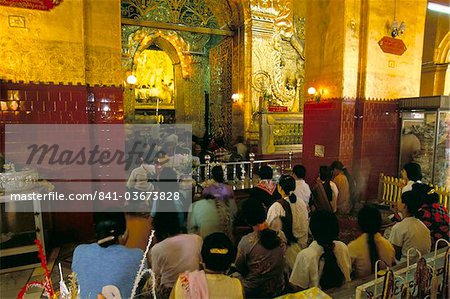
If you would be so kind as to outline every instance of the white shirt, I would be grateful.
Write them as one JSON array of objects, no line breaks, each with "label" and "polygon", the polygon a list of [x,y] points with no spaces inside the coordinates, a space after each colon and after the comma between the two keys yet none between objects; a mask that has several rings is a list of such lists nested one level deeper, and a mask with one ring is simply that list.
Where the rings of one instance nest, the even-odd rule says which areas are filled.
[{"label": "white shirt", "polygon": [[134,188],[143,191],[149,191],[153,190],[153,185],[148,182],[148,175],[153,175],[156,173],[154,165],[142,164],[142,165],[132,170],[132,171],[128,180],[127,185],[128,188]]},{"label": "white shirt", "polygon": [[[293,284],[302,288],[307,289],[313,287],[319,287],[320,277],[321,277],[324,265],[324,260],[320,258],[324,252],[323,247],[319,245],[316,241],[313,241],[308,248],[301,251],[297,256],[289,281]],[[342,242],[338,241],[334,241],[334,253],[337,259],[337,263],[343,274],[346,282],[351,282],[350,272],[351,274],[351,258],[347,246]]]},{"label": "white shirt", "polygon": [[[309,223],[308,218],[308,211],[306,205],[303,201],[299,199],[294,203],[290,203],[287,196],[284,200],[288,201],[290,205],[293,219],[292,230],[294,237],[297,238],[299,244],[301,248],[305,248],[307,244],[308,238]],[[276,202],[270,206],[267,215],[267,222],[271,228],[277,231],[282,230],[281,224],[280,217],[285,217],[286,215],[285,211],[281,204]]]},{"label": "white shirt", "polygon": [[193,234],[180,234],[169,238],[168,238],[154,245],[151,249],[150,253],[151,267],[155,274],[160,280],[161,285],[169,287],[173,287],[180,274],[186,271],[191,271],[198,270],[200,265],[201,257],[202,238],[200,236]]},{"label": "white shirt", "polygon": [[337,210],[337,200],[339,192],[339,191],[336,184],[332,181],[330,181],[330,185],[332,192],[332,200],[331,204],[334,214]]},{"label": "white shirt", "polygon": [[413,184],[418,183],[423,183],[420,181],[413,181],[409,180],[406,185],[402,188],[402,193],[404,193],[408,191],[412,191],[412,188]]},{"label": "white shirt", "polygon": [[296,180],[296,187],[294,191],[294,193],[297,197],[299,199],[303,200],[304,203],[305,201],[306,207],[309,207],[309,200],[311,195],[311,191],[309,186],[303,179],[300,179]]},{"label": "white shirt", "polygon": [[[393,226],[389,237],[389,241],[394,245],[402,248],[402,256],[400,261],[406,261],[407,257],[407,253],[410,248],[414,248],[418,249],[421,254],[424,255],[429,253],[431,249],[431,242],[430,231],[423,222],[418,219],[414,217],[405,217],[402,221],[398,223]],[[411,258],[415,258],[417,255],[416,251],[411,250],[410,255]]]}]

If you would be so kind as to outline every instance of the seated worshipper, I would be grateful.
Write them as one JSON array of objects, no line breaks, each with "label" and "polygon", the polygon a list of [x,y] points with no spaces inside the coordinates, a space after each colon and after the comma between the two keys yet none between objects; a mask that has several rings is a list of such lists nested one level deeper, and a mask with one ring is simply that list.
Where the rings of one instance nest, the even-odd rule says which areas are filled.
[{"label": "seated worshipper", "polygon": [[159,175],[163,168],[168,167],[169,167],[170,162],[170,158],[167,156],[166,152],[162,151],[158,151],[155,155],[154,164],[155,166],[156,176],[160,176]]},{"label": "seated worshipper", "polygon": [[[449,214],[448,210],[443,205],[439,203],[439,196],[432,187],[425,184],[415,183],[412,187],[412,191],[416,193],[418,197],[421,201],[421,205],[417,214],[416,217],[424,223],[430,231],[432,248],[432,250],[439,239],[444,239],[450,242],[450,233],[449,226],[450,228]],[[446,246],[446,243],[442,243],[437,246],[442,247]]]},{"label": "seated worshipper", "polygon": [[305,181],[306,172],[306,168],[302,165],[295,165],[293,168],[293,176],[295,180],[296,186],[294,192],[298,199],[301,199],[305,203],[309,211],[309,202],[311,195],[311,191],[309,186]]},{"label": "seated worshipper", "polygon": [[292,269],[297,255],[301,249],[307,248],[308,236],[308,213],[306,205],[303,201],[297,198],[294,192],[295,188],[295,181],[293,177],[289,175],[281,175],[278,186],[278,190],[282,197],[282,198],[276,201],[269,209],[267,215],[267,222],[272,229],[276,230],[282,230],[287,240],[288,245],[286,253],[286,259],[288,266]]},{"label": "seated worshipper", "polygon": [[221,162],[225,162],[229,160],[230,155],[229,151],[225,148],[225,143],[223,139],[220,138],[216,140],[215,143],[218,148],[214,150],[214,153],[215,161]]},{"label": "seated worshipper", "polygon": [[202,243],[201,237],[194,234],[182,234],[181,229],[179,225],[177,213],[169,212],[157,212],[154,218],[153,222],[155,233],[158,243],[153,246],[150,251],[150,255],[151,267],[155,274],[156,282],[156,288],[157,298],[168,298],[172,289],[180,274],[186,271],[194,271],[199,269],[201,257],[200,255]]},{"label": "seated worshipper", "polygon": [[267,210],[269,209],[272,204],[282,197],[278,191],[276,183],[272,180],[273,176],[273,170],[270,166],[266,165],[259,168],[258,174],[260,178],[260,180],[257,185],[250,190],[250,197],[259,199]]},{"label": "seated worshipper", "polygon": [[[353,241],[349,243],[348,247],[353,265],[355,278],[365,277],[374,273],[375,269],[375,264],[377,260],[383,260],[390,268],[395,262],[395,252],[394,248],[390,242],[382,236],[379,232],[381,228],[382,220],[380,211],[375,206],[365,206],[358,212],[358,224],[363,233],[363,234]],[[385,266],[382,263],[381,266]]]},{"label": "seated worshipper", "polygon": [[301,251],[297,256],[290,278],[290,283],[302,289],[307,289],[313,287],[319,287],[324,290],[332,288],[340,287],[351,280],[351,258],[347,246],[342,242],[337,240],[339,232],[339,225],[338,220],[334,214],[328,211],[316,211],[311,214],[310,223],[310,227],[314,240],[309,247]]},{"label": "seated worshipper", "polygon": [[[431,251],[431,240],[430,231],[424,223],[415,217],[417,215],[421,202],[416,193],[412,191],[407,191],[402,194],[402,204],[400,209],[405,218],[401,221],[393,226],[388,240],[393,244],[396,252],[396,259],[401,262],[406,261],[407,258],[408,250],[412,248],[417,249],[423,256]],[[417,257],[417,254],[415,250],[411,250],[410,255],[411,259]]]},{"label": "seated worshipper", "polygon": [[312,190],[313,197],[313,201],[312,205],[314,210],[325,210],[330,211],[335,213],[337,209],[337,197],[339,192],[335,183],[331,179],[331,172],[328,166],[320,166],[319,172],[319,176],[316,181],[316,183]]},{"label": "seated worshipper", "polygon": [[236,142],[237,142],[234,146],[236,147],[237,151],[238,154],[244,159],[248,158],[247,157],[248,149],[246,145],[244,143],[244,138],[243,136],[239,136],[236,138]]},{"label": "seated worshipper", "polygon": [[211,195],[207,195],[202,199],[197,201],[192,204],[192,210],[188,216],[188,232],[197,234],[204,238],[214,232],[220,232],[225,233],[233,241],[233,221],[236,213],[235,209],[231,207],[231,198],[217,199]]},{"label": "seated worshipper", "polygon": [[421,167],[419,164],[415,163],[408,163],[403,166],[403,168],[401,172],[402,177],[406,183],[406,184],[402,189],[402,193],[403,193],[407,191],[411,191],[412,189],[413,184],[418,183],[422,183],[421,181],[423,177],[422,174]]},{"label": "seated worshipper", "polygon": [[142,259],[144,254],[141,249],[133,248],[128,248],[122,245],[126,240],[122,237],[126,230],[126,222],[124,213],[114,212],[98,212],[94,214],[95,230],[98,241],[96,243],[79,245],[75,249],[73,256],[72,267],[72,271],[76,273],[78,282],[80,289],[80,298],[97,298],[98,294],[102,293],[102,287],[109,285],[113,285],[119,289],[122,298],[129,298],[131,294],[134,281]]},{"label": "seated worshipper", "polygon": [[189,198],[185,198],[181,191],[177,176],[177,174],[174,169],[165,166],[160,172],[157,183],[155,183],[158,193],[152,193],[150,198],[152,206],[151,209],[151,216],[154,216],[158,212],[177,212],[180,227],[182,232],[187,232],[186,219],[187,221],[187,212],[190,205]]},{"label": "seated worshipper", "polygon": [[[229,162],[239,162],[243,161],[243,157],[239,154],[236,146],[235,145],[232,149],[229,159]],[[232,168],[231,169],[232,171]]]},{"label": "seated worshipper", "polygon": [[225,184],[224,171],[221,165],[216,165],[211,169],[212,183],[206,187],[202,192],[202,196],[206,196],[210,195],[218,199],[222,200],[229,199],[230,201],[230,206],[232,207],[232,211],[236,213],[237,207],[234,198],[234,193],[231,186]]},{"label": "seated worshipper", "polygon": [[127,188],[132,192],[142,192],[151,191],[154,189],[153,185],[149,182],[150,178],[155,175],[156,171],[155,166],[147,163],[141,157],[140,161],[141,165],[137,168],[133,169],[128,180],[127,184]]},{"label": "seated worshipper", "polygon": [[336,185],[339,192],[337,198],[337,213],[342,214],[349,214],[352,208],[352,204],[350,194],[350,185],[348,179],[346,175],[346,170],[343,164],[339,161],[334,161],[330,166],[332,173],[333,177],[333,181]]},{"label": "seated worshipper", "polygon": [[208,236],[204,239],[201,254],[202,256],[203,270],[190,272],[186,272],[180,275],[172,291],[170,298],[179,299],[219,299],[223,298],[238,299],[243,298],[243,289],[241,283],[238,279],[225,276],[235,258],[236,251],[230,239],[223,233],[216,232]]},{"label": "seated worshipper", "polygon": [[260,201],[252,198],[243,202],[242,208],[244,216],[248,224],[253,227],[253,232],[243,237],[239,243],[235,265],[241,276],[241,281],[245,291],[245,297],[250,298],[271,298],[281,294],[284,289],[285,283],[283,274],[285,266],[284,259],[286,244],[283,234],[270,229],[265,221],[266,215],[265,210]]}]

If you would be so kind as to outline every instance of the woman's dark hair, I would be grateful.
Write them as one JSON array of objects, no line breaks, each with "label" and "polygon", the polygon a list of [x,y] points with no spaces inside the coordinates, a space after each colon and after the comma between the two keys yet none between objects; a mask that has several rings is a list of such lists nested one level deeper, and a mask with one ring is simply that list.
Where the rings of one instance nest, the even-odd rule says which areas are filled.
[{"label": "woman's dark hair", "polygon": [[334,253],[334,242],[337,238],[339,233],[339,224],[335,215],[329,211],[321,210],[312,213],[310,220],[310,229],[314,238],[319,245],[323,247],[324,251],[323,255],[320,257],[324,259],[324,266],[322,274],[320,278],[320,285],[322,289],[327,289],[342,286],[345,282],[345,277],[338,265],[336,257]]},{"label": "woman's dark hair", "polygon": [[228,270],[235,259],[236,255],[236,251],[233,244],[229,238],[225,234],[221,232],[217,232],[206,236],[203,242],[201,253],[203,261],[207,269],[214,271],[224,272]]},{"label": "woman's dark hair", "polygon": [[223,166],[217,165],[211,169],[211,173],[213,180],[219,183],[223,183],[225,182],[224,175],[224,171],[222,167]]},{"label": "woman's dark hair", "polygon": [[295,189],[296,185],[295,180],[292,176],[285,174],[281,176],[279,180],[279,184],[281,188],[285,193],[285,194],[289,196],[289,200],[291,203],[295,203],[297,201],[297,197],[296,196],[293,192]]},{"label": "woman's dark hair", "polygon": [[156,212],[156,213],[153,219],[153,225],[155,232],[156,237],[159,242],[169,237],[174,236],[180,233],[181,229],[179,219],[179,213],[175,212]]},{"label": "woman's dark hair", "polygon": [[332,201],[332,196],[333,194],[330,183],[331,179],[331,171],[329,167],[327,166],[320,166],[319,171],[320,180],[324,182],[323,185],[325,192],[329,201]]},{"label": "woman's dark hair", "polygon": [[345,168],[342,162],[338,161],[334,161],[330,166],[331,170],[337,169],[343,171],[344,171],[344,167]]},{"label": "woman's dark hair", "polygon": [[418,181],[422,180],[423,176],[422,175],[421,167],[419,164],[415,163],[408,163],[404,165],[403,168],[406,172],[407,176],[408,179],[412,181]]},{"label": "woman's dark hair", "polygon": [[295,165],[293,168],[293,172],[297,178],[304,179],[306,175],[306,168],[302,165]]},{"label": "woman's dark hair", "polygon": [[337,169],[343,172],[343,173],[347,179],[349,185],[350,197],[352,204],[356,202],[358,198],[358,194],[357,185],[355,180],[348,170],[343,164],[343,163],[339,161],[335,161],[330,165],[331,170],[329,171],[333,172],[334,169]]},{"label": "woman's dark hair", "polygon": [[266,165],[265,165],[261,167],[260,168],[258,172],[258,176],[259,174],[260,179],[265,180],[272,179],[273,177],[273,170],[270,166]]},{"label": "woman's dark hair", "polygon": [[379,257],[376,246],[374,238],[375,234],[379,232],[381,227],[382,222],[381,213],[376,207],[372,206],[366,205],[359,211],[358,216],[358,223],[360,227],[363,232],[368,234],[368,243],[370,260],[372,269],[373,274],[375,270],[375,264]]},{"label": "woman's dark hair", "polygon": [[225,141],[221,138],[217,138],[215,141],[216,145],[220,148],[224,148],[225,146]]},{"label": "woman's dark hair", "polygon": [[417,196],[420,200],[421,201],[421,205],[424,204],[430,204],[439,203],[439,195],[435,192],[434,188],[429,186],[429,185],[421,183],[416,183],[412,185],[412,191],[417,194]]},{"label": "woman's dark hair", "polygon": [[[243,202],[242,207],[243,214],[246,221],[250,226],[255,226],[259,224],[263,224],[266,219],[266,212],[264,207],[259,200],[254,198],[251,198]],[[261,245],[267,250],[271,250],[276,248],[280,246],[281,241],[276,232],[273,230],[267,228],[259,232],[259,237]]]},{"label": "woman's dark hair", "polygon": [[113,244],[117,243],[119,236],[124,234],[126,230],[126,223],[125,214],[122,212],[99,212],[94,214],[94,219],[96,236],[98,241],[108,237],[114,237],[110,241],[99,243],[99,245],[103,247],[107,247]]},{"label": "woman's dark hair", "polygon": [[422,204],[420,195],[416,192],[412,191],[407,191],[403,193],[401,197],[402,201],[406,206],[408,210],[408,211],[411,215],[416,216],[418,212],[418,211]]}]

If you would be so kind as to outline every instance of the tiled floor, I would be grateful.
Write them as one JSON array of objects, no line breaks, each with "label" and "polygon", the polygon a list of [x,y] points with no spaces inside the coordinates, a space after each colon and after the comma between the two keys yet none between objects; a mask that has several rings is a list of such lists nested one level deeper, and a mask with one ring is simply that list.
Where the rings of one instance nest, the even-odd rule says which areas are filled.
[{"label": "tiled floor", "polygon": [[[24,270],[7,273],[0,275],[0,299],[15,299],[22,288],[28,282],[36,280],[41,281],[44,276],[44,271],[42,267],[32,269]],[[71,262],[74,245],[67,245],[60,249],[60,248],[53,249],[51,253],[47,255],[48,262],[48,266],[51,272],[51,277],[54,289],[58,291],[60,278],[58,265],[60,262],[65,281],[67,282],[67,278],[71,271]],[[41,298],[42,292],[39,288],[31,288],[24,297],[28,299]]]}]

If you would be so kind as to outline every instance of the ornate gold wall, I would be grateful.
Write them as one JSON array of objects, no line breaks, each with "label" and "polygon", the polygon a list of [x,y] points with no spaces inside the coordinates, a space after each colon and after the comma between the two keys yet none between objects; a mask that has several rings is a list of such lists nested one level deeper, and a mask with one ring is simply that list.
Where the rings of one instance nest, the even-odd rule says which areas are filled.
[{"label": "ornate gold wall", "polygon": [[[262,117],[260,113],[267,113],[268,106],[286,106],[289,113],[298,113],[302,111],[302,98],[304,79],[304,15],[296,15],[305,12],[305,1],[282,1],[274,0],[266,1],[252,0],[244,1],[245,23],[245,82],[244,124],[247,138],[257,141],[261,138],[260,134]],[[268,153],[272,150],[260,148],[261,153]]]},{"label": "ornate gold wall", "polygon": [[[366,66],[364,70],[366,74],[365,83],[365,97],[380,98],[391,98],[414,97],[419,95],[424,32],[425,19],[427,0],[421,0],[412,1],[406,0],[398,0],[396,1],[369,1],[367,20],[367,36],[361,36],[367,44]],[[400,37],[404,42],[407,49],[404,54],[400,56],[383,53],[378,45],[378,41],[384,36],[390,34],[390,29],[385,25],[393,23],[395,3],[397,7],[396,12],[396,17],[399,23],[404,21],[406,25],[406,29],[404,35]]]},{"label": "ornate gold wall", "polygon": [[426,20],[424,43],[422,70],[421,85],[420,96],[442,95],[450,95],[450,18],[445,14],[428,10]]},{"label": "ornate gold wall", "polygon": [[103,0],[65,0],[50,12],[1,6],[0,12],[0,56],[0,79],[29,82],[49,82],[69,84],[114,85],[121,85],[120,68],[120,2]]},{"label": "ornate gold wall", "polygon": [[[421,67],[425,17],[427,0],[411,1],[404,0],[390,1],[364,1],[344,0],[340,1],[326,0],[308,2],[307,9],[306,32],[306,67],[307,81],[305,88],[313,86],[318,90],[325,90],[323,98],[344,97],[377,98],[393,98],[418,96],[420,87],[420,71]],[[395,4],[396,8],[396,17],[399,23],[403,21],[407,24],[404,35],[400,37],[408,48],[402,56],[384,53],[377,42],[384,36],[390,36],[390,27],[394,19]]]}]

